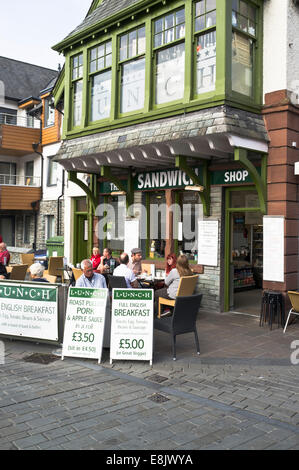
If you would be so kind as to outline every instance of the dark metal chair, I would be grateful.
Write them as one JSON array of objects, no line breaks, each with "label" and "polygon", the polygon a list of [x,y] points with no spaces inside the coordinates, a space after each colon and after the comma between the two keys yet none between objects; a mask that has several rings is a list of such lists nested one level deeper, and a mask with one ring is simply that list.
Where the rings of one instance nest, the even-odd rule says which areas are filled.
[{"label": "dark metal chair", "polygon": [[196,294],[196,295],[176,297],[173,313],[171,316],[159,318],[155,318],[154,323],[154,328],[161,331],[168,333],[172,336],[172,340],[173,360],[176,360],[176,336],[182,334],[193,332],[195,336],[196,347],[197,349],[197,354],[200,354],[200,349],[198,336],[196,326],[196,319],[200,306],[202,298],[202,294]]},{"label": "dark metal chair", "polygon": [[108,279],[109,285],[111,289],[116,288],[128,288],[125,277],[123,276],[115,276],[108,274]]}]

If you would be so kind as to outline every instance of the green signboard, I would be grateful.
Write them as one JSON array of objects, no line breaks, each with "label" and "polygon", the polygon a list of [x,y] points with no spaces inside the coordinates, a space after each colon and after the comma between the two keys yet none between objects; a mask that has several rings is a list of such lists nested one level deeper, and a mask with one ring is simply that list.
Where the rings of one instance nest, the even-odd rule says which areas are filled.
[{"label": "green signboard", "polygon": [[[160,190],[167,189],[183,189],[187,186],[192,186],[194,183],[186,173],[179,169],[168,169],[164,170],[161,170],[137,173],[133,178],[133,185],[134,191]],[[232,185],[249,183],[253,183],[252,179],[249,174],[248,170],[242,168],[230,169],[210,171],[211,185]],[[119,190],[113,183],[107,182],[100,182],[100,194],[108,194]],[[193,168],[195,173],[199,178],[202,185],[203,183],[203,166]],[[127,181],[122,179],[122,183],[127,189]],[[257,167],[257,171],[260,173],[260,167]]]}]

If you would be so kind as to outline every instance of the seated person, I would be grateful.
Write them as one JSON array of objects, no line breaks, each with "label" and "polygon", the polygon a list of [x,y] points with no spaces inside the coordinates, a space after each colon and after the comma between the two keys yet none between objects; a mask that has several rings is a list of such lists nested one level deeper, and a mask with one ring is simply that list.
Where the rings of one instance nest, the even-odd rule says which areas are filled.
[{"label": "seated person", "polygon": [[91,260],[93,265],[93,268],[95,271],[98,267],[101,261],[101,257],[98,246],[93,248],[93,253],[90,259]]},{"label": "seated person", "polygon": [[125,277],[126,282],[128,288],[138,288],[138,282],[134,273],[128,266],[129,262],[129,257],[126,253],[122,253],[120,256],[119,261],[120,259],[120,265],[114,269],[113,276],[121,276]]},{"label": "seated person", "polygon": [[172,254],[169,254],[166,259],[166,264],[165,273],[167,277],[168,275],[172,269],[176,268],[176,264],[177,260],[176,256],[173,252]]},{"label": "seated person", "polygon": [[33,263],[29,268],[29,269],[31,276],[32,281],[39,282],[44,282],[48,283],[49,282],[47,279],[43,278],[45,267],[39,263]]},{"label": "seated person", "polygon": [[97,269],[101,274],[110,273],[108,272],[112,273],[114,268],[119,265],[118,261],[114,258],[112,256],[112,250],[109,248],[104,248],[103,253],[103,255],[101,259],[101,263],[99,264]]},{"label": "seated person", "polygon": [[95,273],[93,269],[92,261],[88,259],[86,259],[81,262],[81,268],[83,272],[83,273],[76,282],[76,287],[80,287],[101,288],[107,288],[107,286],[105,278],[102,274]]},{"label": "seated person", "polygon": [[128,267],[133,271],[136,276],[141,274],[142,272],[142,268],[141,264],[142,258],[142,250],[139,248],[135,248],[131,250],[131,260]]},{"label": "seated person", "polygon": [[[186,276],[192,276],[193,274],[192,270],[190,269],[189,264],[188,258],[184,255],[180,255],[177,260],[177,263],[175,268],[171,270],[165,280],[165,287],[161,289],[155,290],[155,308],[156,316],[158,313],[159,297],[170,299],[175,299],[179,285],[181,277]],[[170,309],[164,311],[165,315],[170,313]]]},{"label": "seated person", "polygon": [[9,274],[8,274],[5,266],[1,263],[0,264],[0,280],[7,279],[9,278]]},{"label": "seated person", "polygon": [[0,242],[0,264],[1,262],[4,266],[8,266],[10,259],[10,254],[7,249],[6,245],[3,241],[1,244]]}]

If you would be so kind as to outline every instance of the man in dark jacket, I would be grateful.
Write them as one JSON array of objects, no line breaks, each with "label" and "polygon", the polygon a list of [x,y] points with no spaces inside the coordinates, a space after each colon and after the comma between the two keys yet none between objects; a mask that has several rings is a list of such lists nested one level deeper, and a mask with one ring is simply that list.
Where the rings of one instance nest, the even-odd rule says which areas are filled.
[{"label": "man in dark jacket", "polygon": [[6,268],[3,264],[0,263],[0,280],[2,279],[6,279],[8,278],[8,274]]}]

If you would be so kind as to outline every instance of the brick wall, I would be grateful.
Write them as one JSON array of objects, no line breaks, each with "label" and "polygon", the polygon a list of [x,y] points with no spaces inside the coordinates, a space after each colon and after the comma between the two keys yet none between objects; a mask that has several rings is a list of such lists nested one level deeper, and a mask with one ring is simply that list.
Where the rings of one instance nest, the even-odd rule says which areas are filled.
[{"label": "brick wall", "polygon": [[294,174],[294,163],[299,160],[299,151],[293,146],[293,142],[297,142],[297,147],[299,147],[299,108],[291,104],[288,98],[288,94],[286,90],[279,90],[281,91],[267,94],[265,98],[265,107],[263,112],[266,126],[268,130],[270,141],[268,160],[267,188],[268,204],[267,215],[281,215],[285,217],[285,282],[283,283],[264,281],[263,286],[266,289],[271,289],[283,292],[287,300],[286,292],[289,290],[297,290],[299,286],[298,281],[298,265],[299,261],[298,248],[299,225],[298,224],[299,217],[298,188],[299,177]]}]

